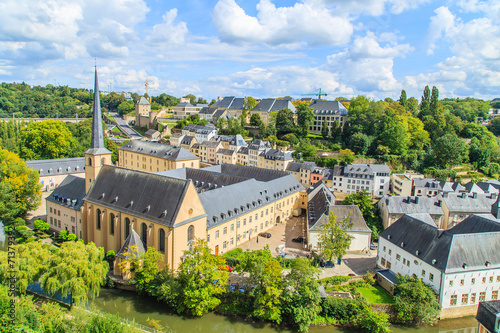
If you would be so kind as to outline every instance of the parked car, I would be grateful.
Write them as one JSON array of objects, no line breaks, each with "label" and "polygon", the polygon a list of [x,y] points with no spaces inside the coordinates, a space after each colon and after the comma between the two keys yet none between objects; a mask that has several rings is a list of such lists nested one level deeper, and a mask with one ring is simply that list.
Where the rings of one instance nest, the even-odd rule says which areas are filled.
[{"label": "parked car", "polygon": [[355,276],[357,275],[353,273],[349,273],[348,276]]},{"label": "parked car", "polygon": [[292,239],[293,242],[302,243],[307,243],[307,241],[305,237],[304,236],[300,236]]},{"label": "parked car", "polygon": [[375,250],[377,248],[375,244],[372,242],[371,242],[370,246],[370,250]]},{"label": "parked car", "polygon": [[327,268],[331,268],[335,267],[335,263],[331,261],[322,261],[320,265],[321,265],[321,267]]},{"label": "parked car", "polygon": [[238,284],[236,283],[231,283],[229,287],[229,291],[232,292],[236,291],[236,290],[238,286]]},{"label": "parked car", "polygon": [[239,289],[239,290],[241,293],[245,293],[247,289],[247,284],[243,284]]},{"label": "parked car", "polygon": [[260,236],[266,238],[271,238],[271,233],[262,232],[258,234]]}]

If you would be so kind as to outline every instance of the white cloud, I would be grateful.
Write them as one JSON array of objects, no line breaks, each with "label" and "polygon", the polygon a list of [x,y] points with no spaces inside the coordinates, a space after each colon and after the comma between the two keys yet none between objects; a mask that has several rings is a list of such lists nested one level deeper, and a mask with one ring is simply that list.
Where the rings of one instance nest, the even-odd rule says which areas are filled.
[{"label": "white cloud", "polygon": [[401,85],[395,78],[393,74],[393,59],[396,57],[403,57],[413,49],[407,44],[397,44],[393,43],[381,46],[374,33],[369,33],[364,37],[359,37],[354,40],[351,47],[343,52],[331,55],[327,57],[327,67],[330,69],[339,73],[339,79],[361,93],[367,93],[371,92],[375,94],[379,92],[386,94],[390,92],[395,92],[401,89]]},{"label": "white cloud", "polygon": [[428,29],[427,36],[428,41],[429,45],[427,52],[429,54],[433,54],[437,41],[442,38],[443,34],[445,35],[449,33],[454,28],[455,24],[455,17],[450,11],[447,7],[442,6],[438,8],[434,11],[437,15],[431,17],[431,21]]},{"label": "white cloud", "polygon": [[233,0],[219,0],[213,11],[212,20],[218,31],[221,40],[230,43],[262,43],[270,45],[287,45],[294,48],[304,44],[312,46],[325,45],[338,45],[348,42],[353,32],[353,27],[348,18],[344,16],[336,16],[326,8],[310,6],[306,3],[296,3],[290,7],[277,7],[269,0],[261,0],[257,5],[258,16],[254,17],[246,14],[244,10]]},{"label": "white cloud", "polygon": [[188,30],[186,22],[180,22],[176,24],[174,22],[177,16],[177,9],[175,8],[167,12],[162,17],[164,22],[153,26],[153,30],[150,36],[148,36],[148,40],[154,43],[168,43],[170,47],[172,44],[176,45],[183,44],[185,40],[185,36],[188,32]]},{"label": "white cloud", "polygon": [[337,13],[345,15],[355,15],[364,14],[374,16],[379,16],[383,14],[387,11],[389,11],[393,14],[399,14],[405,11],[418,8],[421,5],[430,2],[430,0],[304,0],[305,3],[309,3],[312,6],[323,6],[330,7]]}]

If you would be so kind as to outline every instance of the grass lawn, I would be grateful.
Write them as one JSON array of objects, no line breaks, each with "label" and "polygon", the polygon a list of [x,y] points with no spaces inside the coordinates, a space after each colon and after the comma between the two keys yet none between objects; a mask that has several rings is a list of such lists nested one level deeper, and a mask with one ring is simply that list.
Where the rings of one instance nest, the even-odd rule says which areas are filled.
[{"label": "grass lawn", "polygon": [[323,136],[322,135],[318,135],[309,133],[307,136],[307,138],[321,138],[322,140]]},{"label": "grass lawn", "polygon": [[394,298],[379,286],[377,285],[378,286],[366,287],[362,287],[357,289],[367,300],[370,304],[394,304]]},{"label": "grass lawn", "polygon": [[145,136],[145,132],[139,127],[135,126],[133,126],[133,129],[137,131],[137,132],[143,136]]}]

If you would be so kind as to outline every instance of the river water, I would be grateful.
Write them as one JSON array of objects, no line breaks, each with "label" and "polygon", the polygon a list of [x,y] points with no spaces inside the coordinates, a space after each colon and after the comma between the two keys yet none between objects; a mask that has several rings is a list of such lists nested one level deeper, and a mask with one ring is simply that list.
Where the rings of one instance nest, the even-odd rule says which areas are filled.
[{"label": "river water", "polygon": [[[177,333],[200,332],[206,332],[257,333],[287,333],[292,331],[280,327],[276,328],[268,324],[262,324],[244,320],[240,318],[228,317],[211,313],[196,318],[180,316],[168,311],[163,303],[157,301],[153,298],[145,296],[140,296],[133,292],[114,289],[101,289],[100,296],[91,301],[91,305],[105,312],[116,314],[125,319],[132,320],[140,324],[147,325],[148,318],[157,320],[163,325]],[[477,333],[477,323],[473,316],[460,319],[440,321],[436,326],[430,327],[411,328],[396,326],[391,326],[391,332],[397,333]],[[346,330],[330,326],[326,327],[311,327],[308,332],[315,333],[322,333],[331,332],[335,333],[356,332],[352,330]]]}]

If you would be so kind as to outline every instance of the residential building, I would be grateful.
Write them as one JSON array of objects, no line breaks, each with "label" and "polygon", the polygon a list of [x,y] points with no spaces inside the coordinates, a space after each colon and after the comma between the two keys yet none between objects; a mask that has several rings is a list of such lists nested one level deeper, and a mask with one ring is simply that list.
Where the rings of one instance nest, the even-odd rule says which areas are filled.
[{"label": "residential building", "polygon": [[150,129],[145,132],[145,137],[150,140],[155,141],[159,141],[157,140],[161,139],[161,134],[159,131],[152,129]]},{"label": "residential building", "polygon": [[259,167],[259,162],[258,158],[261,152],[265,151],[267,149],[271,148],[269,142],[258,139],[257,139],[248,145],[248,151],[249,155],[248,158],[248,162],[249,166]]},{"label": "residential building", "polygon": [[250,111],[250,115],[257,114],[259,115],[261,119],[264,124],[268,125],[271,119],[271,112],[277,112],[282,109],[287,108],[291,110],[296,115],[296,109],[294,105],[288,100],[280,100],[273,98],[269,98],[267,99],[263,99]]},{"label": "residential building", "polygon": [[237,160],[237,154],[235,150],[220,148],[222,149],[218,149],[216,154],[217,158],[216,163],[219,164],[227,163],[230,164],[236,164]]},{"label": "residential building", "polygon": [[337,120],[339,123],[341,130],[346,122],[348,118],[348,112],[346,108],[338,101],[334,101],[314,100],[309,106],[314,111],[315,118],[309,128],[309,132],[320,134],[325,120],[329,130],[331,130],[333,123]]},{"label": "residential building", "polygon": [[199,156],[201,160],[201,161],[206,162],[213,164],[217,164],[217,151],[223,147],[221,142],[211,141],[203,141],[199,146]]},{"label": "residential building", "polygon": [[173,111],[175,116],[181,119],[185,119],[192,115],[197,115],[203,107],[208,107],[208,105],[204,104],[199,104],[191,105],[190,103],[190,99],[188,98],[180,98],[180,100],[179,104],[173,107]]},{"label": "residential building", "polygon": [[201,108],[198,114],[200,119],[204,119],[208,121],[209,122],[213,122],[213,116],[218,109],[217,107],[209,106]]},{"label": "residential building", "polygon": [[182,135],[185,135],[194,136],[199,143],[203,142],[204,141],[209,141],[213,138],[217,138],[218,134],[218,130],[213,125],[211,126],[204,126],[191,124],[186,126],[182,129]]},{"label": "residential building", "polygon": [[39,176],[39,180],[42,186],[42,191],[49,191],[55,189],[69,174],[78,177],[85,177],[85,157],[75,157],[77,158],[54,159],[25,161],[28,167],[38,172]]},{"label": "residential building", "polygon": [[452,318],[472,315],[477,312],[478,303],[483,301],[498,300],[498,295],[500,288],[500,257],[497,252],[500,247],[500,222],[474,215],[470,216],[459,224],[448,230],[441,230],[434,225],[410,216],[405,215],[386,229],[380,234],[377,261],[379,267],[388,269],[397,274],[419,277],[423,282],[429,285],[437,292],[441,309],[441,318]]},{"label": "residential building", "polygon": [[198,143],[195,137],[189,135],[185,135],[182,139],[180,143],[180,146],[188,151],[190,151],[191,147],[196,143]]},{"label": "residential building", "polygon": [[[180,146],[180,144],[182,140],[186,134],[176,133],[175,133],[170,136],[169,141],[170,145],[175,146]],[[188,133],[187,135],[189,135]],[[194,137],[194,134],[193,135]]]},{"label": "residential building", "polygon": [[451,193],[443,193],[440,197],[444,204],[443,205],[444,219],[442,228],[447,229],[456,225],[472,214],[492,214],[492,210],[499,197],[496,193],[488,194],[477,194],[475,192],[471,194],[466,192],[458,193],[455,192]]},{"label": "residential building", "polygon": [[350,164],[352,165],[340,166],[338,165],[334,167],[333,178],[333,190],[336,192],[344,192],[350,194],[365,190],[373,196],[379,198],[388,194],[390,183],[390,170],[388,166],[384,164]]},{"label": "residential building", "polygon": [[249,151],[248,147],[242,147],[238,149],[237,154],[237,159],[236,164],[245,166],[249,165]]},{"label": "residential building", "polygon": [[380,214],[383,224],[385,230],[387,228],[403,216],[409,214],[428,214],[436,226],[441,229],[445,226],[444,220],[445,214],[443,210],[443,203],[442,199],[435,197],[429,197],[393,196],[387,195],[378,201],[378,206],[380,210]]},{"label": "residential building", "polygon": [[83,199],[85,195],[85,178],[78,177],[73,175],[67,175],[64,180],[60,183],[59,187],[50,194],[46,199],[46,207],[47,221],[50,226],[50,230],[58,232],[66,230],[80,238],[82,237],[82,223],[81,212],[80,210],[83,204]]},{"label": "residential building", "polygon": [[413,179],[420,178],[424,178],[424,175],[417,173],[408,173],[406,172],[402,174],[392,174],[390,177],[390,189],[391,193],[397,196],[411,196],[413,193]]},{"label": "residential building", "polygon": [[118,149],[118,158],[117,165],[127,168],[147,172],[156,172],[185,167],[198,168],[200,159],[185,148],[146,141],[132,140]]},{"label": "residential building", "polygon": [[289,172],[306,188],[311,186],[311,175],[313,171],[318,166],[313,162],[305,162],[301,163],[297,162],[290,162],[287,167],[286,171]]},{"label": "residential building", "polygon": [[478,333],[500,333],[500,300],[492,300],[492,301],[479,302],[478,309],[476,315],[476,320],[479,322]]},{"label": "residential building", "polygon": [[453,187],[452,189],[451,184],[439,179],[421,178],[415,178],[413,181],[413,195],[418,196],[436,196],[444,192],[453,192]]},{"label": "residential building", "polygon": [[236,97],[232,96],[227,96],[229,97],[218,97],[218,101],[212,105],[212,107],[216,107],[219,109],[226,110],[227,112],[235,117],[237,117],[241,116],[244,108],[244,102],[245,98]]},{"label": "residential building", "polygon": [[258,167],[268,169],[285,171],[289,163],[293,161],[292,153],[288,151],[284,151],[276,149],[266,149],[258,155]]}]

